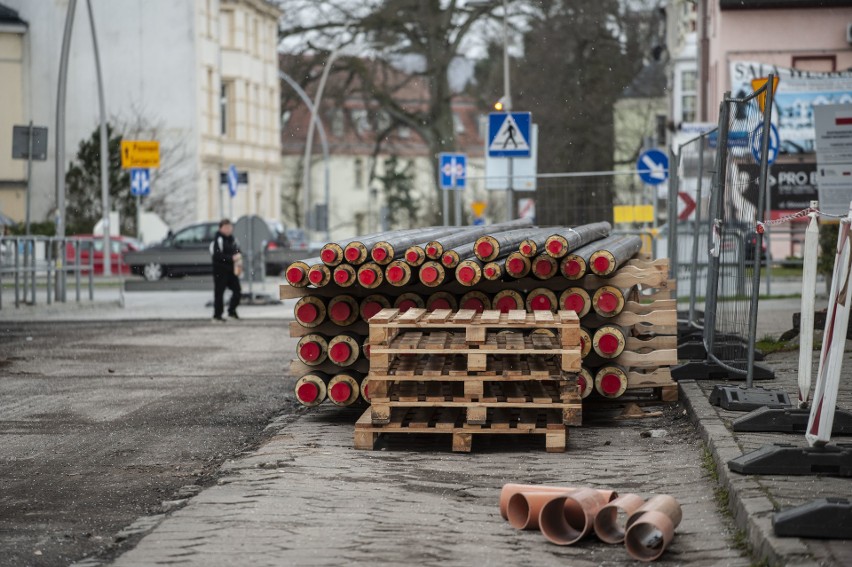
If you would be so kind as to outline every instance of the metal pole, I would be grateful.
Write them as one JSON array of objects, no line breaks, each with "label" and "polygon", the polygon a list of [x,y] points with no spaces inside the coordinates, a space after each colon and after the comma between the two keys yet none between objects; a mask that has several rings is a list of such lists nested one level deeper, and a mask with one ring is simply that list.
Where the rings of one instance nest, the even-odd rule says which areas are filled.
[{"label": "metal pole", "polygon": [[698,261],[701,219],[703,181],[704,149],[705,139],[702,135],[699,139],[699,158],[696,194],[696,208],[694,216],[693,227],[692,255],[691,266],[690,293],[688,323],[691,325],[695,324],[696,319],[695,308],[697,292]]},{"label": "metal pole", "polygon": [[[143,241],[142,226],[142,214],[141,199],[141,195],[136,195],[136,231],[137,239],[141,242]],[[221,186],[220,189],[221,192]]]},{"label": "metal pole", "polygon": [[513,203],[514,199],[513,190],[513,180],[514,176],[513,165],[513,157],[508,157],[508,180],[507,189],[506,220],[511,221],[514,217],[514,208]]},{"label": "metal pole", "polygon": [[455,214],[456,226],[463,226],[462,217],[462,196],[463,188],[457,187],[454,192],[455,194]]},{"label": "metal pole", "polygon": [[248,238],[249,242],[248,251],[248,270],[244,270],[244,273],[248,276],[249,298],[249,303],[253,302],[253,291],[254,269],[255,268],[254,261],[254,220],[250,215],[248,218]]},{"label": "metal pole", "polygon": [[504,107],[507,113],[512,111],[512,105],[510,83],[510,63],[508,49],[508,26],[507,22],[508,16],[507,1],[503,0],[503,35],[504,59],[503,63],[504,67]]},{"label": "metal pole", "polygon": [[[55,177],[57,210],[56,215],[56,236],[61,239],[65,236],[65,136],[65,112],[67,88],[67,77],[69,52],[77,0],[69,0],[60,54],[57,95]],[[64,286],[61,256],[57,254],[54,259],[57,263],[56,278],[56,297],[58,301],[64,293]]]},{"label": "metal pole", "polygon": [[653,212],[652,229],[653,227],[651,242],[651,250],[652,256],[655,260],[657,257],[657,241],[658,217],[658,190],[657,185],[650,185],[652,196]]},{"label": "metal pole", "polygon": [[[75,286],[75,299],[78,304],[80,301],[80,292],[81,276],[80,272],[81,266],[81,260],[80,247],[82,243],[78,238],[73,241],[74,245],[74,264]],[[108,264],[111,260],[109,252],[105,250],[104,257],[104,264]],[[94,245],[91,254],[94,257]],[[103,270],[107,270],[105,266]]]},{"label": "metal pole", "polygon": [[31,119],[29,123],[27,162],[27,178],[25,224],[25,235],[29,237],[31,230],[31,198],[32,186],[31,182],[32,170],[33,134],[33,123]]},{"label": "metal pole", "polygon": [[443,226],[449,226],[449,202],[448,191],[445,187],[442,191],[442,208],[443,222]]},{"label": "metal pole", "polygon": [[670,260],[670,276],[677,279],[679,266],[678,263],[678,229],[679,219],[677,213],[677,201],[679,198],[679,167],[682,154],[681,147],[676,154],[674,149],[670,147],[669,154],[669,187],[667,207],[668,239],[668,247],[667,254]]},{"label": "metal pole", "polygon": [[[763,127],[761,143],[761,158],[759,174],[759,186],[757,210],[758,221],[765,219],[766,198],[768,171],[768,154],[770,139],[771,117],[774,94],[774,74],[770,73],[766,84],[765,103],[763,115]],[[757,316],[759,298],[763,235],[758,230],[754,258],[752,292],[750,301],[748,349],[747,383],[746,387],[751,388],[753,384],[755,355]]]},{"label": "metal pole", "polygon": [[219,218],[221,219],[225,217],[224,208],[224,187],[220,181],[219,188]]},{"label": "metal pole", "polygon": [[[104,254],[107,259],[111,249],[110,244],[111,230],[110,226],[109,183],[109,161],[108,136],[106,120],[104,89],[97,37],[91,0],[87,0],[87,5],[93,45],[95,67],[97,80],[99,104],[100,134],[101,196],[103,213],[102,217]],[[111,276],[111,262],[104,261],[103,276]]]},{"label": "metal pole", "polygon": [[19,285],[19,278],[20,268],[19,264],[20,256],[18,243],[17,238],[14,242],[15,246],[14,255],[14,279],[15,301],[15,307],[19,308],[20,304]]}]

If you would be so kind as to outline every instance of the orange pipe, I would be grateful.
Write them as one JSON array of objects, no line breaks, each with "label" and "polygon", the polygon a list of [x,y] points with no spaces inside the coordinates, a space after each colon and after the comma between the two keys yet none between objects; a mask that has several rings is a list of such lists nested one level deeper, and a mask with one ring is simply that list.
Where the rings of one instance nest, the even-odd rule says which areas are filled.
[{"label": "orange pipe", "polygon": [[627,519],[627,530],[625,536],[625,547],[632,558],[645,562],[650,562],[660,557],[673,539],[675,530],[682,519],[682,512],[679,502],[669,495],[657,495],[650,499]]},{"label": "orange pipe", "polygon": [[[629,493],[620,496],[601,508],[595,518],[594,529],[598,538],[605,543],[615,544],[624,541],[626,529],[626,520],[645,503],[645,499],[635,494]],[[623,522],[618,522],[621,516]]]},{"label": "orange pipe", "polygon": [[539,526],[546,539],[558,545],[571,545],[581,540],[593,530],[594,520],[599,510],[611,500],[599,491],[589,488],[583,488],[567,495],[555,498],[546,503],[541,509],[539,519]]}]

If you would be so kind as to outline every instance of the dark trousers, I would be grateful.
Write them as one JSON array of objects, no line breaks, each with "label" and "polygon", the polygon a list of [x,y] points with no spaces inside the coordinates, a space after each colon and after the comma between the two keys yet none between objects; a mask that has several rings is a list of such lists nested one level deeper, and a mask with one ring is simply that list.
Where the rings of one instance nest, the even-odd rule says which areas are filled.
[{"label": "dark trousers", "polygon": [[232,293],[229,304],[228,313],[235,313],[241,298],[241,288],[239,278],[234,274],[232,270],[226,271],[215,270],[214,273],[214,317],[222,317],[224,308],[224,292],[226,288],[230,289]]}]

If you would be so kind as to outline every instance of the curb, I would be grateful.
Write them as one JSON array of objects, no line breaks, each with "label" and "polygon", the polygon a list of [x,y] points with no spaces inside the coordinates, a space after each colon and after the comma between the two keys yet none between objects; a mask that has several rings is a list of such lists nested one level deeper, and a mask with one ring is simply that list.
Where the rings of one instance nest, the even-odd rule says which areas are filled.
[{"label": "curb", "polygon": [[719,485],[728,491],[728,508],[738,529],[745,531],[752,556],[758,561],[767,561],[769,565],[818,565],[802,539],[798,538],[779,538],[774,535],[771,520],[776,507],[768,496],[768,490],[759,482],[760,476],[747,476],[729,471],[727,462],[742,455],[742,451],[729,427],[709,403],[707,397],[694,380],[680,380],[679,385],[681,399],[698,431],[713,457],[717,469]]}]

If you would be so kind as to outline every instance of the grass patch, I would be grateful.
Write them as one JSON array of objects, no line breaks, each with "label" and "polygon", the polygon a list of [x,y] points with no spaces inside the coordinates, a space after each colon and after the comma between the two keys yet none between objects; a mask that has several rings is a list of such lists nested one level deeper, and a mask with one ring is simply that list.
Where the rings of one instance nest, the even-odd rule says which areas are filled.
[{"label": "grass patch", "polygon": [[771,335],[766,335],[756,342],[756,347],[765,355],[780,352],[786,352],[795,351],[799,348],[798,344],[792,344],[788,341],[784,341],[773,338]]},{"label": "grass patch", "polygon": [[[794,277],[801,278],[804,270],[800,267],[786,266],[772,266],[770,273],[773,278],[792,278]],[[761,270],[761,278],[765,278],[767,273],[766,269],[764,266]]]}]

